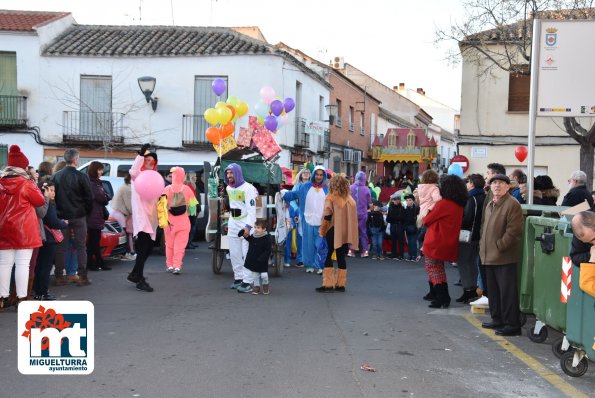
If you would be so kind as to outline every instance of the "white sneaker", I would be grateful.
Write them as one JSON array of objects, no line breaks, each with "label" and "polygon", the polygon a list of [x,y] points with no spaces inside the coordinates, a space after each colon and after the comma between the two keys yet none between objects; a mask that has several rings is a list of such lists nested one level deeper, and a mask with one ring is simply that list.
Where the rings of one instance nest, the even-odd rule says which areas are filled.
[{"label": "white sneaker", "polygon": [[321,275],[323,274],[323,270],[322,269],[318,269],[316,272],[317,275]]},{"label": "white sneaker", "polygon": [[289,263],[285,263],[284,266],[284,267],[289,268],[291,265]]},{"label": "white sneaker", "polygon": [[166,271],[170,273],[172,273],[174,270],[174,268],[172,267],[167,267]]},{"label": "white sneaker", "polygon": [[484,296],[481,296],[480,298],[470,303],[470,305],[475,306],[483,306],[488,307],[489,305],[488,297]]},{"label": "white sneaker", "polygon": [[312,268],[307,268],[305,272],[308,273],[313,273],[314,271],[314,269]]},{"label": "white sneaker", "polygon": [[125,255],[121,256],[120,260],[125,261],[132,261],[136,260],[136,254],[126,253]]},{"label": "white sneaker", "polygon": [[178,275],[182,272],[181,271],[179,268],[174,268],[173,270],[173,274]]}]

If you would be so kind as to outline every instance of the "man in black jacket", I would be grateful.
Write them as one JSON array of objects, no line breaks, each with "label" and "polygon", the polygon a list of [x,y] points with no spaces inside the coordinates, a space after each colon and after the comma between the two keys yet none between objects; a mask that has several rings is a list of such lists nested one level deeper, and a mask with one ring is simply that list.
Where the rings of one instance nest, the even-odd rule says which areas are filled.
[{"label": "man in black jacket", "polygon": [[[73,280],[80,286],[90,285],[91,281],[87,278],[87,255],[86,248],[87,226],[87,217],[91,211],[93,202],[89,177],[76,169],[79,161],[79,150],[69,147],[64,153],[65,167],[53,176],[56,194],[55,198],[58,217],[68,221],[68,226],[63,232],[65,239],[57,245],[55,256],[55,285],[64,285]],[[65,260],[71,231],[73,231],[77,251],[78,269],[78,279],[75,275],[64,277]]]},{"label": "man in black jacket", "polygon": [[593,197],[589,191],[586,186],[586,173],[580,170],[572,173],[568,181],[570,190],[568,192],[565,196],[561,205],[564,206],[574,206],[584,202],[586,199],[590,208],[594,206]]},{"label": "man in black jacket", "polygon": [[388,213],[386,221],[390,224],[390,231],[392,253],[391,258],[397,260],[403,259],[404,253],[404,234],[403,223],[405,215],[404,214],[405,210],[401,203],[401,197],[399,193],[395,193],[390,197],[391,201],[388,209]]}]

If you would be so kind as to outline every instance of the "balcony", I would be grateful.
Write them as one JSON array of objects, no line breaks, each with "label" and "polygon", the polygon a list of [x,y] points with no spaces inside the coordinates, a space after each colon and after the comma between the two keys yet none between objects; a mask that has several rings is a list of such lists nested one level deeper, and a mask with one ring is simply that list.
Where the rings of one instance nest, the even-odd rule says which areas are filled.
[{"label": "balcony", "polygon": [[330,130],[325,128],[324,133],[324,134],[321,138],[320,144],[318,152],[323,154],[327,154],[330,153]]},{"label": "balcony", "polygon": [[183,121],[182,131],[183,131],[182,145],[188,147],[202,147],[207,148],[211,147],[211,143],[206,139],[205,132],[210,125],[204,119],[203,115],[186,114],[182,115]]},{"label": "balcony", "polygon": [[76,111],[63,111],[63,142],[98,144],[121,144],[124,142],[123,127],[123,122],[124,114],[111,112],[94,112],[86,111],[82,112]]},{"label": "balcony", "polygon": [[296,147],[309,148],[310,146],[310,135],[305,131],[306,125],[306,119],[302,118],[296,118],[296,130],[295,145]]},{"label": "balcony", "polygon": [[23,96],[10,96],[0,95],[0,129],[11,128],[23,128],[27,127],[27,97]]}]

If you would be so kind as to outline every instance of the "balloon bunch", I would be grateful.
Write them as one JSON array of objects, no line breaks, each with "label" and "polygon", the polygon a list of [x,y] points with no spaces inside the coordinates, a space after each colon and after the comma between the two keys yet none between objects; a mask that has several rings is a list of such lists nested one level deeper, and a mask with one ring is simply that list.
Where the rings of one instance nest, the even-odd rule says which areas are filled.
[{"label": "balloon bunch", "polygon": [[254,110],[258,119],[259,123],[263,124],[268,130],[274,132],[279,128],[287,124],[288,120],[288,115],[295,107],[295,102],[293,98],[288,97],[283,100],[279,97],[275,97],[276,93],[272,87],[266,86],[261,88],[260,93],[261,100],[254,106]]},{"label": "balloon bunch", "polygon": [[[211,126],[206,130],[205,135],[208,140],[215,145],[219,144],[221,140],[233,134],[235,130],[235,123],[237,119],[247,114],[249,108],[247,104],[234,96],[229,96],[226,102],[220,101],[216,103],[214,108],[207,109],[204,113],[204,118]],[[212,90],[218,97],[226,91],[226,84],[224,80],[220,79],[215,79],[212,84]]]}]

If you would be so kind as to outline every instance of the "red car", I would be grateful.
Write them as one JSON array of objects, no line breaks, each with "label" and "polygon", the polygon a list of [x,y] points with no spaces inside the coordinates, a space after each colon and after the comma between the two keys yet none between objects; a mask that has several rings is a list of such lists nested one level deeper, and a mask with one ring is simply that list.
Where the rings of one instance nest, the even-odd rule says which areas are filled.
[{"label": "red car", "polygon": [[103,258],[113,257],[112,256],[125,254],[127,252],[128,246],[127,236],[122,227],[114,218],[110,217],[106,222],[101,234],[100,245]]}]

